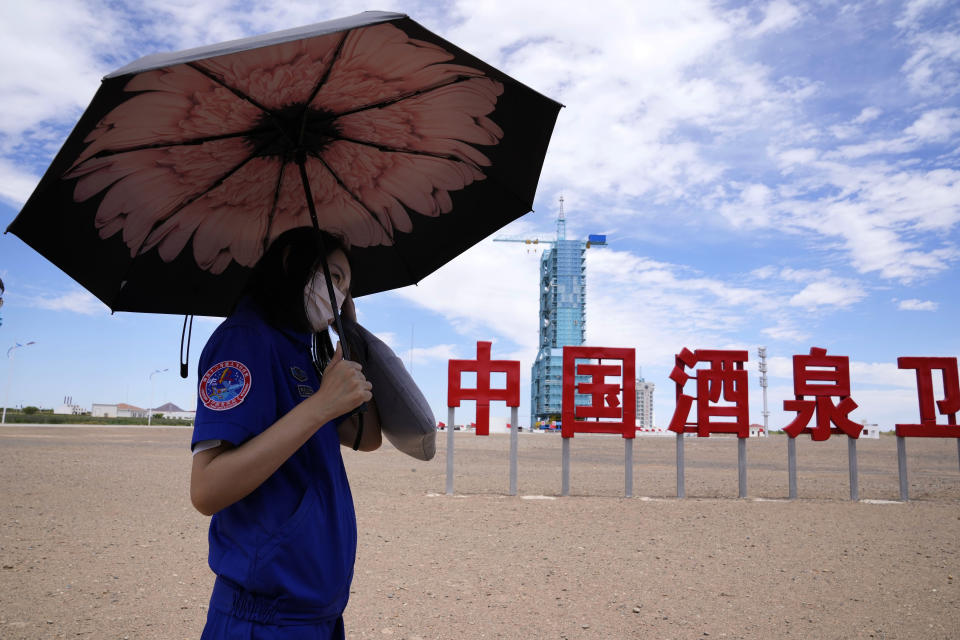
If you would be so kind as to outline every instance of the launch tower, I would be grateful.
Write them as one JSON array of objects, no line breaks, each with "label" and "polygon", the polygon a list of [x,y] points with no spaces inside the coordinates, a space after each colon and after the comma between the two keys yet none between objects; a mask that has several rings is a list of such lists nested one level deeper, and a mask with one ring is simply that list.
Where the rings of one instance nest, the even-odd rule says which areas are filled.
[{"label": "launch tower", "polygon": [[590,235],[587,240],[567,240],[563,200],[561,196],[555,240],[528,239],[499,239],[495,240],[551,245],[541,254],[539,274],[539,297],[540,301],[538,354],[532,368],[531,379],[531,428],[559,421],[562,408],[562,366],[564,346],[581,346],[585,339],[586,271],[585,252],[590,246],[606,246],[606,235]]}]

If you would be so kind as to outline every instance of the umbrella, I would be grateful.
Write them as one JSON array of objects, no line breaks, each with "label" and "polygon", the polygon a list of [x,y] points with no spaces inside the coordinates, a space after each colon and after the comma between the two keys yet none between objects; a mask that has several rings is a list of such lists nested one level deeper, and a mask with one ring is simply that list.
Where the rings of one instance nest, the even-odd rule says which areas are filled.
[{"label": "umbrella", "polygon": [[354,294],[358,296],[415,283],[505,224],[530,211],[545,153],[560,106],[425,29],[404,14],[369,12],[343,19],[182,52],[146,56],[108,75],[22,211],[8,228],[114,310],[224,317],[230,312],[254,265],[272,240],[288,229],[311,225],[344,236],[352,247]]}]

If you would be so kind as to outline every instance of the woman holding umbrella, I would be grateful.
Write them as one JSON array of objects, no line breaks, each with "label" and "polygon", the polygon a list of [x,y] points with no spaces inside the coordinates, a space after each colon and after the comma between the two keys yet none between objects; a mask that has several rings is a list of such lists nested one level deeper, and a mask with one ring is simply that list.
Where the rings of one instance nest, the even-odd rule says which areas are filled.
[{"label": "woman holding umbrella", "polygon": [[[201,513],[212,514],[209,563],[217,575],[205,637],[327,637],[344,634],[339,619],[348,597],[356,543],[355,518],[338,442],[369,450],[380,445],[380,424],[365,372],[337,352],[325,365],[309,357],[316,330],[325,331],[341,295],[345,317],[352,315],[351,291],[368,294],[414,284],[531,208],[547,147],[561,105],[467,53],[400,13],[368,13],[187,51],[149,55],[109,74],[26,205],[8,228],[93,293],[113,311],[226,316],[254,267],[247,295],[207,344],[201,361],[190,497]],[[370,375],[377,378],[386,437],[408,442],[405,452],[423,461],[433,457],[433,413],[408,375],[392,375],[396,356],[359,330]],[[261,250],[277,230],[310,226],[342,232],[354,248],[355,270],[341,244],[330,238],[327,275],[336,280],[324,299],[324,287],[311,285],[318,274],[315,236],[280,236],[261,259]],[[342,417],[369,401],[363,430]],[[398,401],[411,410],[409,422],[394,409]],[[408,423],[428,426],[399,437]]]},{"label": "woman holding umbrella", "polygon": [[[203,638],[344,638],[342,614],[348,600],[356,547],[356,523],[352,499],[339,448],[341,444],[354,445],[358,427],[354,410],[368,402],[359,449],[369,451],[379,447],[381,435],[371,388],[358,363],[343,359],[340,345],[324,365],[316,355],[316,336],[325,334],[334,317],[332,304],[340,305],[347,319],[354,315],[350,293],[351,269],[345,244],[329,234],[301,227],[281,235],[258,262],[245,293],[232,315],[213,333],[201,356],[199,394],[193,440],[194,455],[191,478],[191,501],[202,514],[211,515],[209,565],[217,575]],[[336,300],[329,301],[319,245],[327,247],[326,261]]]}]

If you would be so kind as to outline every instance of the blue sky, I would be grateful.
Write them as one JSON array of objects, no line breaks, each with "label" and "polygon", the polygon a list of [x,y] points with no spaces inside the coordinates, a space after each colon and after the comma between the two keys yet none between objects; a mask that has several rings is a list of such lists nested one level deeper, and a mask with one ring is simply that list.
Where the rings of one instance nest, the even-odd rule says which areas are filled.
[{"label": "blue sky", "polygon": [[[913,374],[896,369],[897,356],[956,356],[960,350],[957,327],[960,194],[960,7],[951,1],[873,2],[616,2],[385,2],[374,8],[354,2],[167,1],[136,3],[90,1],[6,3],[0,8],[1,95],[5,113],[0,123],[0,227],[12,221],[107,72],[150,52],[185,48],[306,24],[373,8],[400,11],[563,105],[542,175],[534,212],[502,230],[503,236],[551,236],[560,195],[565,198],[568,238],[606,232],[610,246],[588,251],[587,344],[635,348],[645,378],[656,383],[656,423],[665,425],[672,415],[675,395],[667,377],[680,348],[747,348],[755,370],[757,345],[769,347],[771,427],[789,422],[781,403],[792,396],[790,357],[818,346],[852,359],[852,395],[861,407],[850,416],[886,427],[918,419]],[[87,408],[94,402],[127,402],[145,407],[167,401],[189,408],[195,403],[195,360],[217,321],[199,318],[194,326],[190,380],[180,380],[176,370],[182,317],[114,314],[14,236],[0,236],[0,274],[6,285],[0,347],[36,340],[0,363],[0,380],[11,404],[58,405],[66,395]],[[391,344],[421,385],[439,420],[446,416],[446,361],[473,356],[476,340],[493,340],[495,358],[519,359],[523,376],[521,422],[529,416],[529,377],[537,343],[537,255],[520,245],[485,241],[416,286],[358,300],[361,321]],[[760,386],[751,376],[751,416],[760,422]],[[474,408],[465,405],[457,415],[470,419]],[[493,406],[492,415],[508,415],[508,409]]]}]

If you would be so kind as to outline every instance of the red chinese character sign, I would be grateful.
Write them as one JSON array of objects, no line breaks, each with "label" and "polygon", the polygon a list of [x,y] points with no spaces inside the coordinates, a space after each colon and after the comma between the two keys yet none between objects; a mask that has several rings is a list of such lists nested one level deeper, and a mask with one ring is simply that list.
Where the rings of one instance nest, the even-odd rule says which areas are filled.
[{"label": "red chinese character sign", "polygon": [[[574,346],[565,346],[563,350],[562,389],[562,419],[561,434],[563,438],[572,438],[575,433],[601,433],[620,434],[625,438],[634,438],[636,433],[635,349]],[[590,404],[579,405],[575,403],[577,393],[590,397]],[[587,380],[578,381],[579,377]]]},{"label": "red chinese character sign", "polygon": [[[477,360],[450,360],[448,368],[448,407],[459,407],[462,400],[476,400],[476,435],[489,435],[489,413],[491,401],[504,401],[509,407],[518,407],[520,400],[520,361],[491,360],[491,341],[477,341]],[[506,373],[506,386],[502,389],[491,389],[491,373]],[[463,389],[461,379],[464,372],[476,372],[476,387],[472,389]]]},{"label": "red chinese character sign", "polygon": [[[843,433],[854,439],[859,438],[863,425],[851,421],[847,416],[859,406],[850,396],[849,356],[827,355],[826,349],[813,347],[808,355],[794,355],[793,360],[793,371],[795,400],[784,400],[784,410],[796,411],[798,415],[784,430],[792,439],[803,433],[809,433],[814,441],[828,440],[832,433]],[[811,428],[807,426],[816,414],[815,426]],[[834,405],[833,397],[841,398],[838,403]],[[804,400],[808,396],[813,399]]]},{"label": "red chinese character sign", "polygon": [[[669,377],[676,383],[677,404],[668,429],[678,433],[696,432],[699,437],[708,437],[713,433],[734,433],[740,438],[749,438],[748,374],[743,365],[749,359],[747,350],[699,350],[694,351],[684,348],[676,357],[676,364]],[[687,383],[692,377],[696,382],[696,397],[683,393]],[[696,422],[689,422],[689,414],[696,401]],[[686,372],[687,368],[695,370],[695,376]],[[697,364],[707,364],[708,366],[696,369]]]},{"label": "red chinese character sign", "polygon": [[[899,369],[915,369],[916,373],[920,418],[920,424],[896,424],[896,435],[903,437],[937,437],[960,438],[960,428],[957,424],[957,414],[960,409],[960,376],[958,376],[958,360],[954,357],[901,357],[897,360]],[[943,399],[936,400],[933,382],[933,373],[936,369],[941,372],[943,387]],[[947,424],[938,424],[937,419],[938,410],[940,415],[946,417]]]}]

